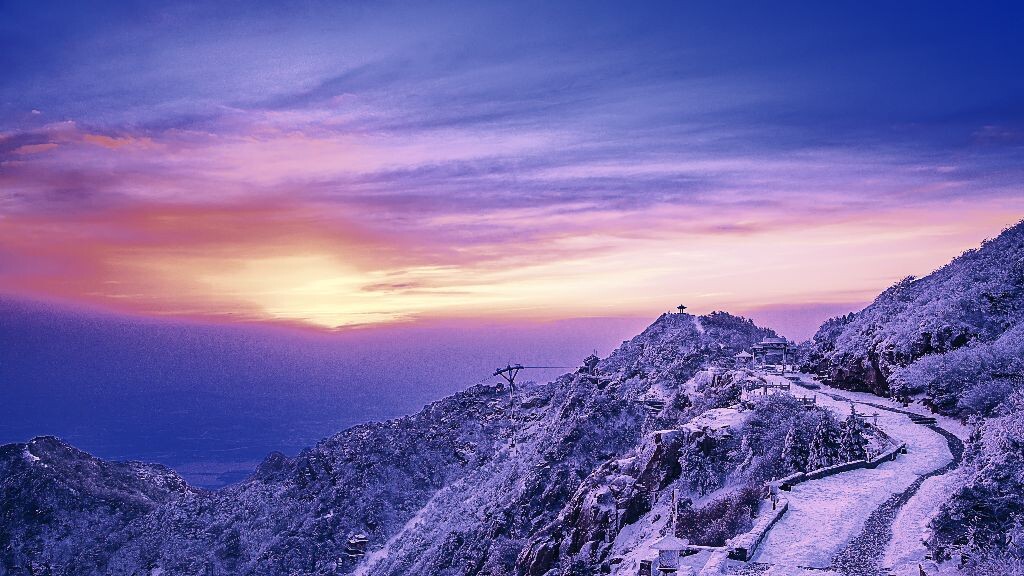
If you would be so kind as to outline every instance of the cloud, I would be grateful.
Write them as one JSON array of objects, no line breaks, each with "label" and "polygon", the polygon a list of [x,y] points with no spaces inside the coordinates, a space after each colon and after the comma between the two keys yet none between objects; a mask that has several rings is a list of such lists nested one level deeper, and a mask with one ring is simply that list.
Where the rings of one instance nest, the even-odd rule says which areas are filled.
[{"label": "cloud", "polygon": [[[358,8],[348,5],[287,10],[258,3],[241,15],[220,7],[139,6],[129,15],[109,5],[84,14],[76,5],[44,14],[21,9],[0,25],[0,63],[10,64],[0,96],[0,244],[6,264],[3,288],[159,314],[231,315],[327,325],[467,314],[562,316],[601,308],[602,313],[646,313],[685,292],[697,307],[760,306],[779,301],[853,302],[913,268],[940,262],[1021,215],[1020,82],[996,64],[1016,61],[1011,51],[998,58],[960,33],[979,22],[961,13],[947,44],[957,47],[936,71],[933,57],[922,58],[908,39],[931,39],[931,27],[897,30],[836,7],[843,19],[824,18],[815,25],[768,11],[737,15],[706,7],[670,6],[627,11],[480,5]],[[878,36],[868,48],[857,34],[832,28],[835,21],[867,26]],[[44,25],[63,41],[42,41],[19,32]],[[965,89],[950,70],[997,90]]]},{"label": "cloud", "polygon": [[82,135],[82,139],[86,142],[112,150],[116,150],[127,147],[148,147],[153,145],[152,139],[146,138],[138,138],[123,136],[119,137],[115,137],[99,134],[89,134],[87,133]]}]

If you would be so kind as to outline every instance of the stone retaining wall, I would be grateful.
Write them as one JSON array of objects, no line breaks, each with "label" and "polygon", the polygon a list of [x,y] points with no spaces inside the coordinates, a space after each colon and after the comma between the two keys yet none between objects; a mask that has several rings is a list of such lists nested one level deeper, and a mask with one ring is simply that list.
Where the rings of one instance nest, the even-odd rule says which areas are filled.
[{"label": "stone retaining wall", "polygon": [[728,559],[736,559],[745,561],[752,556],[769,531],[774,525],[788,511],[788,499],[780,498],[775,509],[762,513],[752,529],[729,540],[725,547],[715,550],[700,572],[698,576],[718,576],[724,573]]},{"label": "stone retaining wall", "polygon": [[729,550],[727,554],[730,558],[743,561],[747,561],[754,553],[768,532],[774,525],[788,510],[788,500],[780,497],[775,508],[760,515],[753,528],[747,532],[734,537],[726,543]]}]

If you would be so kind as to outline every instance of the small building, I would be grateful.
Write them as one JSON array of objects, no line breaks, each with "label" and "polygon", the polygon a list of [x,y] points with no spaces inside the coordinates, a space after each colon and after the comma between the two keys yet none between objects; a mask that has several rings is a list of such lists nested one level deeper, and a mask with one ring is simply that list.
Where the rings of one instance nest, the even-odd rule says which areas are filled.
[{"label": "small building", "polygon": [[611,376],[602,374],[598,366],[600,359],[596,354],[592,354],[583,360],[583,365],[576,371],[583,379],[597,385],[601,390],[616,379]]},{"label": "small building", "polygon": [[369,540],[365,534],[359,533],[349,538],[346,544],[345,553],[349,556],[355,558],[362,558],[366,553]]},{"label": "small building", "polygon": [[748,366],[752,363],[753,355],[748,352],[744,350],[734,355],[734,366],[741,367]]},{"label": "small building", "polygon": [[679,570],[679,562],[682,551],[688,547],[688,542],[673,535],[669,534],[657,540],[651,544],[651,548],[659,552],[657,569],[661,575],[674,574]]},{"label": "small building", "polygon": [[760,342],[752,347],[753,359],[753,363],[763,366],[767,365],[782,364],[784,373],[788,360],[789,344],[784,338],[776,337],[766,337]]},{"label": "small building", "polygon": [[688,308],[684,305],[681,304],[676,307],[676,310],[677,308],[679,314],[681,314],[685,313],[685,309]]}]

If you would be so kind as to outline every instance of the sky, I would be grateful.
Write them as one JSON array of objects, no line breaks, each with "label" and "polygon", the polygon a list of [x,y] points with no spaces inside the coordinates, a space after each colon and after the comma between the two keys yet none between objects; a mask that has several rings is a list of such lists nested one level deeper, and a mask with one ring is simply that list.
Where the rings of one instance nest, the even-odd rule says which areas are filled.
[{"label": "sky", "polygon": [[1024,217],[1024,55],[1022,10],[1010,3],[876,2],[785,3],[425,2],[41,2],[2,0],[0,9],[0,294],[136,316],[280,324],[318,329],[447,321],[543,321],[587,317],[653,317],[681,302],[698,312],[722,309],[768,321],[792,338],[806,338],[826,316],[859,308],[903,275],[924,274]]}]

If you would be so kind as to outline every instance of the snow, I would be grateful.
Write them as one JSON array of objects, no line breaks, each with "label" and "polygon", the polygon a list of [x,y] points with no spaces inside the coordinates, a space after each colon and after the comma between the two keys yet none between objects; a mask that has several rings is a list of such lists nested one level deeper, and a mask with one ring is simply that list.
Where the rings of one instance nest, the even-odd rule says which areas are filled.
[{"label": "snow", "polygon": [[[952,433],[963,441],[967,441],[971,430],[957,419],[931,412],[929,408],[919,403],[913,403],[906,407],[896,401],[867,392],[855,392],[834,388],[804,374],[800,374],[801,381],[811,381],[821,386],[820,390],[809,390],[806,394],[812,394],[816,392],[838,394],[860,403],[868,403],[931,417],[936,418],[938,425]],[[879,410],[871,405],[863,408],[864,412],[869,414]],[[803,390],[796,386],[793,390]],[[819,399],[823,396],[819,393]]]},{"label": "snow", "polygon": [[861,469],[795,486],[791,493],[789,511],[768,534],[752,561],[793,566],[829,567],[834,555],[840,551],[848,541],[857,535],[870,512],[889,497],[891,487],[904,488],[913,480],[905,481],[896,470],[883,470],[884,465],[877,470]]},{"label": "snow", "polygon": [[[612,572],[613,576],[635,576],[638,572],[640,561],[654,559],[659,555],[653,545],[667,530],[668,523],[671,516],[670,511],[671,498],[667,497],[670,492],[663,492],[663,497],[655,501],[651,510],[635,523],[622,527],[613,543],[611,557],[619,557],[623,560],[616,565]],[[701,551],[697,553],[680,558],[680,568],[689,567],[698,571],[707,563],[714,550],[709,547],[695,547]],[[703,500],[697,500],[698,505]],[[726,490],[734,487],[722,488]]]},{"label": "snow", "polygon": [[[636,574],[641,560],[649,560],[657,556],[657,552],[649,545],[666,530],[666,526],[670,517],[669,499],[663,499],[655,502],[651,511],[644,515],[640,521],[623,527],[613,543],[611,557],[622,557],[623,561],[618,564],[614,574],[623,576]],[[708,553],[699,555],[706,561]]]},{"label": "snow", "polygon": [[[823,386],[821,392],[837,393],[857,401],[857,411],[864,413],[879,412],[878,422],[880,427],[897,441],[907,443],[909,453],[892,462],[885,462],[875,469],[860,469],[796,485],[789,496],[790,510],[770,531],[752,561],[791,567],[825,568],[830,566],[832,558],[853,538],[860,532],[869,514],[892,495],[903,491],[920,476],[943,466],[952,460],[945,438],[926,427],[912,423],[909,416],[877,409],[858,402],[869,398],[872,403],[880,404],[878,397],[869,395],[862,399],[855,394]],[[819,406],[830,408],[840,415],[848,414],[850,403],[833,399],[823,394],[817,394]],[[929,510],[928,497],[920,495],[913,511],[908,511],[904,522],[913,523]],[[895,555],[902,559],[917,555],[920,542],[908,543],[902,534],[898,546],[905,548]],[[768,379],[785,380],[780,377],[768,375]]]},{"label": "snow", "polygon": [[27,445],[23,452],[25,460],[30,463],[41,461],[39,457],[31,453]]},{"label": "snow", "polygon": [[759,576],[838,576],[839,573],[829,570],[825,570],[792,566],[771,566]]},{"label": "snow", "polygon": [[960,475],[955,471],[947,474],[930,478],[924,482],[918,492],[900,511],[893,523],[893,540],[889,543],[883,563],[886,566],[900,567],[906,565],[916,565],[924,553],[923,541],[929,521],[962,481]]},{"label": "snow", "polygon": [[413,532],[426,521],[427,513],[432,505],[443,491],[438,491],[434,495],[418,512],[405,523],[403,527],[399,530],[380,548],[368,554],[352,573],[352,576],[365,576],[379,563],[389,558],[392,546],[408,533]]},{"label": "snow", "polygon": [[704,412],[687,423],[682,428],[693,432],[701,430],[705,428],[720,429],[726,427],[737,428],[742,425],[747,417],[747,415],[733,408],[716,408]]},{"label": "snow", "polygon": [[683,550],[688,544],[688,542],[684,540],[671,535],[667,535],[662,537],[650,544],[650,548],[654,550]]}]

